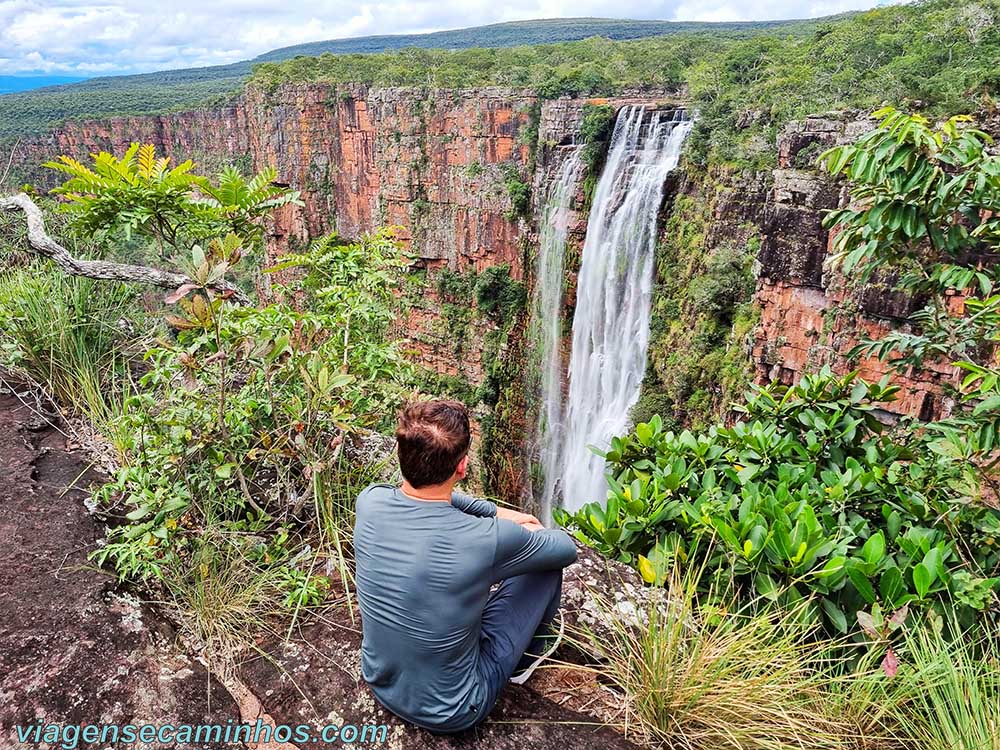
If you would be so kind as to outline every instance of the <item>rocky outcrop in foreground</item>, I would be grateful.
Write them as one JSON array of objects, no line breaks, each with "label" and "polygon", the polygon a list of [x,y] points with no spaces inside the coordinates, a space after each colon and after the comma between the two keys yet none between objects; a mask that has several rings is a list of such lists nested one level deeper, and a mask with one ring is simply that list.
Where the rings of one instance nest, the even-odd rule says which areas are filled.
[{"label": "rocky outcrop in foreground", "polygon": [[[87,564],[86,556],[104,532],[84,508],[85,486],[99,477],[87,470],[88,462],[61,432],[36,415],[28,393],[0,393],[0,631],[0,747],[19,747],[15,726],[38,723],[85,724],[193,724],[264,720],[280,724],[387,724],[390,731],[387,747],[399,750],[476,748],[485,750],[556,749],[592,747],[627,750],[636,746],[594,716],[566,707],[594,702],[594,693],[605,690],[572,670],[535,679],[527,686],[510,686],[485,725],[457,736],[438,736],[405,724],[381,708],[360,678],[360,624],[346,608],[325,615],[320,621],[298,628],[287,642],[280,638],[261,644],[261,653],[219,682],[183,646],[171,623],[159,612],[117,589],[111,577]],[[572,609],[585,601],[588,587],[608,585],[597,576],[617,574],[585,551],[579,564],[566,573],[566,604]],[[570,620],[587,628],[599,623],[592,612]],[[625,568],[629,586],[638,592],[642,584]]]},{"label": "rocky outcrop in foreground", "polygon": [[117,590],[109,576],[87,564],[87,555],[104,533],[84,509],[82,487],[94,479],[83,456],[68,449],[66,436],[37,416],[32,395],[5,389],[0,380],[0,748],[19,747],[14,727],[39,722],[68,724],[221,723],[238,718],[236,705],[222,686],[209,675],[198,661],[178,648],[172,626],[134,598]]}]

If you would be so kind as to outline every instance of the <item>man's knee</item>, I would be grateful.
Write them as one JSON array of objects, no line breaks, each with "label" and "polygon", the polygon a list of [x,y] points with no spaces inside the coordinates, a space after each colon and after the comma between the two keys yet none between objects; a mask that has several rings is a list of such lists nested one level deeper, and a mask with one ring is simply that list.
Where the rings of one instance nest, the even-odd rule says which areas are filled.
[{"label": "man's knee", "polygon": [[554,571],[546,571],[540,574],[539,586],[536,590],[537,594],[541,600],[547,602],[542,618],[544,622],[549,621],[554,615],[560,604],[562,579],[562,570],[556,570]]},{"label": "man's knee", "polygon": [[552,596],[556,595],[561,590],[562,580],[562,569],[548,571],[543,571],[535,574],[538,578],[538,584],[539,588],[547,592]]}]

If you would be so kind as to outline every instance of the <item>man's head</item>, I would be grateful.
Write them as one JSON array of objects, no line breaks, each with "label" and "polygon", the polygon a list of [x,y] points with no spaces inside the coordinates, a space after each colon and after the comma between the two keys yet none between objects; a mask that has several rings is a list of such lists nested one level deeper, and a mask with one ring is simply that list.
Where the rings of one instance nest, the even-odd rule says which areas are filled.
[{"label": "man's head", "polygon": [[468,452],[471,440],[468,411],[462,403],[452,400],[420,401],[409,402],[401,411],[396,432],[398,456],[402,475],[413,488],[418,488],[442,484],[454,478],[461,479],[465,476]]}]

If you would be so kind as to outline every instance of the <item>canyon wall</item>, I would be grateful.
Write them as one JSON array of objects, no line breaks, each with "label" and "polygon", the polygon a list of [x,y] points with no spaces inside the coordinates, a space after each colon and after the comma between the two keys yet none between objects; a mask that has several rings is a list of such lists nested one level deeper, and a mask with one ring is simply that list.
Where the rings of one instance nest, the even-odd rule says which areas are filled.
[{"label": "canyon wall", "polygon": [[[347,237],[391,224],[414,261],[405,292],[407,304],[397,327],[412,357],[428,375],[427,388],[465,398],[483,419],[504,411],[502,432],[519,437],[526,429],[524,304],[497,308],[491,295],[522,301],[530,287],[541,206],[561,159],[578,140],[586,100],[543,100],[529,90],[502,88],[465,90],[312,84],[285,85],[272,92],[251,88],[229,105],[205,111],[68,123],[47,136],[19,144],[14,160],[17,177],[50,187],[57,176],[36,166],[60,152],[80,157],[99,150],[123,151],[132,141],[150,142],[175,159],[194,158],[205,172],[231,162],[249,170],[274,165],[279,180],[303,192],[304,206],[282,208],[268,228],[271,255],[300,248],[309,238],[334,230]],[[861,338],[898,326],[910,311],[910,302],[873,287],[858,289],[827,265],[831,239],[821,225],[822,213],[847,198],[841,185],[815,172],[811,163],[823,148],[855,138],[871,123],[852,114],[830,114],[790,124],[777,138],[777,169],[759,172],[728,167],[690,168],[671,185],[663,213],[661,246],[675,255],[660,264],[661,287],[682,261],[694,277],[713,255],[737,245],[753,264],[753,324],[716,347],[730,370],[742,368],[753,380],[789,382],[825,363],[845,371],[847,351]],[[948,415],[953,405],[944,390],[956,373],[943,367],[902,379],[903,391],[894,411],[929,417]],[[663,326],[663,308],[675,303],[663,298],[653,341],[647,391],[668,390],[677,378],[678,351],[689,346],[679,318]],[[581,187],[569,231],[567,313],[572,313],[573,286],[587,215]],[[675,388],[677,398],[659,404],[685,414],[680,398],[699,398],[699,387]],[[863,362],[862,376],[876,380],[886,370],[881,362]],[[507,467],[511,485],[524,481],[523,471]],[[641,100],[648,103],[678,102],[665,93]],[[618,107],[638,99],[590,100]],[[740,322],[722,313],[717,320],[736,330]]]},{"label": "canyon wall", "polygon": [[[838,372],[857,368],[863,378],[873,382],[890,373],[888,364],[872,357],[849,364],[846,354],[862,339],[880,339],[891,330],[906,325],[906,320],[918,305],[883,282],[860,285],[829,264],[832,235],[821,226],[824,210],[844,205],[848,197],[844,184],[814,170],[815,159],[826,148],[852,141],[874,126],[874,121],[854,113],[832,113],[789,124],[778,137],[778,168],[773,171],[773,183],[762,218],[762,236],[756,299],[762,314],[755,334],[751,353],[758,381],[794,382],[803,374],[828,363]],[[921,371],[892,376],[901,387],[898,399],[890,407],[892,413],[916,415],[926,420],[950,416],[955,404],[946,387],[957,383],[958,369],[950,365],[927,362]],[[962,299],[956,297],[952,305],[959,308]]]},{"label": "canyon wall", "polygon": [[414,263],[406,315],[398,324],[413,358],[428,369],[478,386],[483,380],[484,335],[499,324],[485,318],[462,332],[462,347],[455,347],[455,325],[442,314],[446,304],[468,306],[470,299],[445,301],[423,271],[444,269],[469,278],[491,266],[505,266],[514,282],[525,279],[526,205],[515,205],[512,194],[531,180],[532,151],[540,104],[530,91],[495,88],[462,91],[305,84],[284,86],[273,93],[251,88],[230,105],[211,110],[69,123],[43,137],[19,144],[15,156],[17,178],[47,189],[58,182],[58,174],[37,166],[60,153],[81,158],[104,149],[120,154],[134,140],[153,144],[176,161],[192,158],[205,173],[232,162],[250,171],[273,165],[281,182],[301,191],[304,205],[281,208],[268,228],[270,257],[302,247],[308,239],[334,230],[347,237],[391,225]]}]

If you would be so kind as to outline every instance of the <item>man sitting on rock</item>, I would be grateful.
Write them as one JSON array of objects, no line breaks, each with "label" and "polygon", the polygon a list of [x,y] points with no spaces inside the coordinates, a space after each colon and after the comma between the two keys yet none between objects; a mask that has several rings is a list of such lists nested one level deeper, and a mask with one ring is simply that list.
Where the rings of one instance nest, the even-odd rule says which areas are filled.
[{"label": "man sitting on rock", "polygon": [[355,530],[356,582],[363,623],[362,674],[380,702],[393,713],[423,728],[442,733],[458,732],[484,721],[508,681],[523,682],[541,659],[555,648],[551,624],[559,608],[563,568],[576,560],[576,545],[564,531],[543,528],[536,518],[452,491],[466,475],[471,438],[468,411],[459,401],[412,402],[402,410],[396,432],[402,487],[376,483],[358,497]]}]

